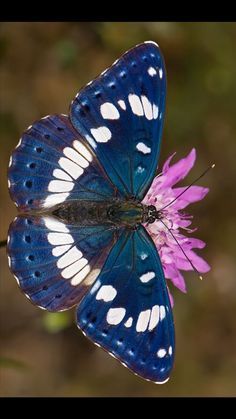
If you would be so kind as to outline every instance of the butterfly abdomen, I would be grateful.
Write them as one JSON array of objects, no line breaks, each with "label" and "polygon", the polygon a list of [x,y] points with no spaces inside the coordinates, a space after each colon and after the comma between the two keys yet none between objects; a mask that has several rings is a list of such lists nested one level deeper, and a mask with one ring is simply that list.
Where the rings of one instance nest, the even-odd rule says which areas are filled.
[{"label": "butterfly abdomen", "polygon": [[143,214],[143,208],[142,204],[131,201],[116,201],[115,201],[99,203],[101,202],[79,201],[72,201],[61,205],[52,211],[52,214],[67,224],[84,225],[109,224],[130,226],[134,226],[142,222]]},{"label": "butterfly abdomen", "polygon": [[59,206],[53,210],[52,214],[67,224],[82,225],[93,225],[111,223],[107,216],[108,209],[110,205],[105,203],[92,202],[88,201],[72,201]]}]

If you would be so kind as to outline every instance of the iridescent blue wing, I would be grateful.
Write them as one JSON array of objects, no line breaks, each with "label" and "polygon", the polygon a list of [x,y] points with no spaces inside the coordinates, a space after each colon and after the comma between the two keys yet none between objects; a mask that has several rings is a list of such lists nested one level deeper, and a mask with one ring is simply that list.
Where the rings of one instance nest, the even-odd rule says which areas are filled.
[{"label": "iridescent blue wing", "polygon": [[165,106],[166,86],[166,77],[164,61],[159,48],[154,42],[147,42],[137,46],[126,53],[109,68],[79,92],[71,105],[70,116],[73,125],[87,140],[99,159],[110,178],[124,196],[134,196],[141,200],[145,195],[153,179],[157,167]]},{"label": "iridescent blue wing", "polygon": [[126,231],[122,234],[110,253],[104,266],[99,276],[91,289],[86,295],[78,307],[77,312],[77,323],[86,336],[109,352],[134,372],[146,379],[161,383],[167,380],[173,365],[174,355],[174,327],[171,307],[162,267],[157,251],[154,244],[144,228],[140,225],[137,230],[132,232]]},{"label": "iridescent blue wing", "polygon": [[8,175],[10,196],[21,211],[27,211],[42,208],[46,209],[68,200],[87,200],[98,201],[105,200],[118,195],[116,188],[111,182],[88,144],[72,126],[67,116],[59,115],[53,115],[44,118],[34,123],[23,135],[17,147],[11,156]]},{"label": "iridescent blue wing", "polygon": [[59,311],[68,309],[78,303],[97,278],[111,248],[116,240],[117,234],[115,228],[108,225],[98,226],[84,226],[66,225],[53,217],[47,216],[29,216],[25,217],[17,217],[10,226],[7,246],[9,265],[21,289],[34,304],[50,311]]}]

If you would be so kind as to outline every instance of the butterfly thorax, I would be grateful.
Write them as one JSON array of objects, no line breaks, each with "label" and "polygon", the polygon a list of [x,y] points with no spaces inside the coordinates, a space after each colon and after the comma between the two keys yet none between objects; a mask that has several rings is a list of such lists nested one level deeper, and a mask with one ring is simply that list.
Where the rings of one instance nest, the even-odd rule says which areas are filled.
[{"label": "butterfly thorax", "polygon": [[77,201],[72,201],[60,205],[52,211],[52,214],[67,224],[83,225],[112,224],[122,226],[120,225],[134,227],[143,221],[144,213],[144,206],[140,203],[131,199],[129,200],[116,200],[105,202]]}]

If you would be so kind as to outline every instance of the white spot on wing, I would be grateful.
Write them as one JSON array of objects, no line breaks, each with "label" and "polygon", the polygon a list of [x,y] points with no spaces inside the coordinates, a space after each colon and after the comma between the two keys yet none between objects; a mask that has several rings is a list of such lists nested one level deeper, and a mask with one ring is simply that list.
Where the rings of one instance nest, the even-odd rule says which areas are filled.
[{"label": "white spot on wing", "polygon": [[60,233],[49,233],[47,236],[49,243],[53,245],[61,245],[70,244],[74,243],[74,239],[73,238],[70,234]]},{"label": "white spot on wing", "polygon": [[111,308],[109,309],[107,314],[107,318],[106,318],[108,323],[112,325],[116,325],[120,323],[123,319],[125,315],[126,311],[125,308],[119,307],[121,308]]},{"label": "white spot on wing", "polygon": [[159,74],[161,80],[163,76],[163,70],[161,69],[159,69]]},{"label": "white spot on wing", "polygon": [[88,167],[89,164],[87,160],[83,157],[76,151],[72,148],[71,147],[67,147],[63,149],[63,154],[75,163],[79,165],[80,167],[84,168]]},{"label": "white spot on wing", "polygon": [[153,111],[152,106],[150,102],[147,98],[146,96],[142,95],[141,98],[144,110],[145,115],[148,120],[152,120],[153,118]]},{"label": "white spot on wing", "polygon": [[84,285],[89,286],[93,284],[100,273],[101,271],[101,269],[96,268],[92,270],[86,278],[84,282]]},{"label": "white spot on wing", "polygon": [[111,138],[111,132],[107,127],[103,126],[102,127],[91,129],[91,133],[97,142],[101,143],[105,143],[109,141]]},{"label": "white spot on wing", "polygon": [[20,282],[17,276],[15,275],[13,275],[18,285],[19,286],[20,286]]},{"label": "white spot on wing", "polygon": [[157,43],[153,41],[146,41],[143,43],[148,43],[146,44],[150,43],[153,44],[158,47],[159,47]]},{"label": "white spot on wing", "polygon": [[16,148],[17,148],[21,145],[22,139],[21,137],[18,143],[17,142]]},{"label": "white spot on wing", "polygon": [[153,330],[157,325],[159,321],[159,307],[160,306],[156,305],[152,307],[151,316],[150,315],[149,331]]},{"label": "white spot on wing", "polygon": [[68,233],[69,231],[65,224],[51,217],[47,216],[48,217],[44,217],[44,223],[46,227],[50,230],[60,232]]},{"label": "white spot on wing", "polygon": [[10,256],[7,256],[8,260],[8,264],[10,268],[11,266],[11,261]]},{"label": "white spot on wing", "polygon": [[136,172],[141,174],[142,173],[145,171],[145,168],[141,166],[138,166]]},{"label": "white spot on wing", "polygon": [[131,327],[133,322],[133,318],[131,317],[129,317],[127,321],[126,321],[124,325],[126,326],[124,327],[130,328]]},{"label": "white spot on wing", "polygon": [[144,115],[142,104],[140,99],[139,96],[138,96],[134,94],[130,94],[129,93],[128,98],[132,111],[135,115],[142,116]]},{"label": "white spot on wing", "polygon": [[81,167],[77,164],[68,159],[68,158],[63,157],[59,159],[58,164],[74,179],[76,179],[82,175],[84,171]]},{"label": "white spot on wing", "polygon": [[122,100],[118,100],[118,103],[121,108],[121,109],[126,110],[126,105],[124,101]]},{"label": "white spot on wing", "polygon": [[145,260],[148,256],[149,255],[143,252],[140,254],[140,256],[141,260]]},{"label": "white spot on wing", "polygon": [[172,347],[173,346],[169,346],[168,352],[170,356],[171,356],[173,352]]},{"label": "white spot on wing", "polygon": [[97,144],[91,135],[85,134],[85,137],[88,142],[89,142],[90,146],[92,146],[93,149],[96,149],[97,148]]},{"label": "white spot on wing", "polygon": [[86,265],[83,269],[72,278],[71,281],[70,280],[72,286],[76,286],[84,280],[91,270],[90,265]]},{"label": "white spot on wing", "polygon": [[162,304],[160,307],[160,320],[163,320],[164,319],[166,314],[165,308]]},{"label": "white spot on wing", "polygon": [[70,265],[79,259],[83,256],[82,252],[78,250],[76,246],[73,246],[69,251],[60,258],[57,262],[57,267],[61,269],[66,267]]},{"label": "white spot on wing", "polygon": [[11,184],[10,180],[8,178],[8,188],[10,188]]},{"label": "white spot on wing", "polygon": [[169,381],[169,376],[167,379],[161,382],[155,382],[155,384],[164,384]]},{"label": "white spot on wing", "polygon": [[69,266],[66,267],[61,273],[62,277],[67,279],[72,277],[82,270],[82,268],[88,264],[88,260],[85,258],[81,258]]},{"label": "white spot on wing", "polygon": [[144,142],[140,142],[136,145],[136,149],[144,154],[148,154],[151,153],[151,148],[150,148],[143,143]]},{"label": "white spot on wing", "polygon": [[146,283],[148,282],[155,277],[155,272],[151,271],[149,272],[148,272],[140,276],[140,278],[141,282]]},{"label": "white spot on wing", "polygon": [[148,72],[149,75],[153,77],[153,76],[157,74],[157,73],[154,67],[149,67]]},{"label": "white spot on wing", "polygon": [[136,331],[139,332],[145,332],[148,326],[149,321],[151,312],[151,310],[150,309],[140,312],[136,326]]},{"label": "white spot on wing", "polygon": [[117,294],[117,292],[115,288],[113,286],[109,285],[103,285],[99,290],[96,296],[96,300],[103,300],[106,302],[113,301]]},{"label": "white spot on wing", "polygon": [[153,118],[156,119],[158,118],[159,109],[157,105],[153,104]]},{"label": "white spot on wing", "polygon": [[69,195],[69,193],[55,193],[57,194],[52,194],[48,196],[45,200],[43,204],[44,207],[50,207],[60,203],[64,202]]},{"label": "white spot on wing", "polygon": [[12,164],[12,156],[10,156],[9,163],[9,168]]},{"label": "white spot on wing", "polygon": [[158,350],[157,353],[157,357],[162,358],[166,355],[166,350],[163,348],[162,348]]},{"label": "white spot on wing", "polygon": [[72,178],[66,173],[62,170],[60,169],[55,169],[54,168],[53,175],[55,178],[67,181],[72,181]]},{"label": "white spot on wing", "polygon": [[108,119],[115,120],[120,118],[120,115],[118,110],[112,103],[108,102],[106,102],[100,106],[100,110],[101,114],[104,119]]},{"label": "white spot on wing", "polygon": [[90,162],[92,161],[93,157],[91,153],[80,141],[76,140],[73,143],[74,148],[85,158]]},{"label": "white spot on wing", "polygon": [[49,182],[48,189],[49,192],[53,192],[58,193],[71,191],[73,189],[74,185],[72,182],[70,182],[59,180],[53,180]]},{"label": "white spot on wing", "polygon": [[72,247],[70,246],[72,245],[59,245],[61,246],[57,246],[52,249],[52,252],[53,256],[57,257],[62,255],[63,254]]},{"label": "white spot on wing", "polygon": [[104,75],[107,71],[109,69],[106,69],[102,72],[101,72],[100,76]]}]

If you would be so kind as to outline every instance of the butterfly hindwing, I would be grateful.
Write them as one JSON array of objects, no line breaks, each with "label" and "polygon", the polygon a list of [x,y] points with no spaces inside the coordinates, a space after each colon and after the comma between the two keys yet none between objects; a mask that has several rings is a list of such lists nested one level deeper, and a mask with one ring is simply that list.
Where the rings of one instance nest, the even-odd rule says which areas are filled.
[{"label": "butterfly hindwing", "polygon": [[79,92],[71,105],[70,116],[73,125],[88,141],[112,181],[123,195],[128,196],[132,195],[141,200],[144,196],[154,176],[157,167],[163,123],[166,91],[166,78],[164,61],[159,48],[154,42],[146,42],[132,49],[126,53],[109,68]]},{"label": "butterfly hindwing", "polygon": [[33,124],[23,135],[11,158],[8,175],[9,183],[9,190],[12,198],[18,206],[20,210],[25,211],[35,210],[40,208],[45,209],[69,200],[79,200],[102,201],[118,194],[114,184],[113,186],[90,147],[77,131],[72,126],[67,116],[59,115],[53,115],[41,119]]},{"label": "butterfly hindwing", "polygon": [[33,303],[50,311],[59,311],[67,309],[77,304],[98,276],[110,250],[116,240],[117,234],[116,230],[109,225],[99,226],[79,226],[67,225],[53,217],[47,216],[28,216],[26,217],[17,217],[10,226],[8,240],[8,254],[10,267],[21,289]]},{"label": "butterfly hindwing", "polygon": [[143,226],[139,226],[136,231],[123,233],[112,250],[99,276],[91,289],[86,295],[78,307],[77,312],[77,323],[84,333],[92,340],[112,354],[134,372],[147,379],[157,382],[163,382],[167,380],[173,365],[174,353],[174,327],[171,307],[162,267],[156,248]]}]

